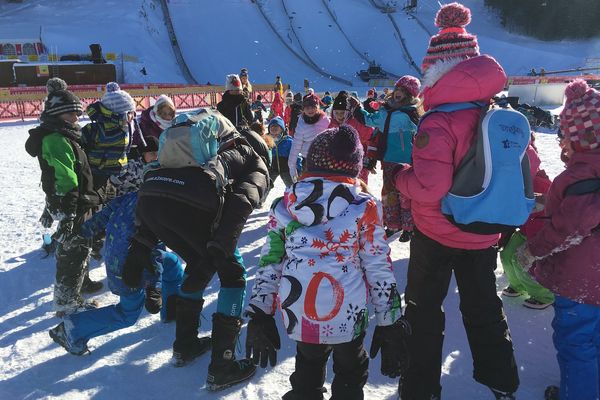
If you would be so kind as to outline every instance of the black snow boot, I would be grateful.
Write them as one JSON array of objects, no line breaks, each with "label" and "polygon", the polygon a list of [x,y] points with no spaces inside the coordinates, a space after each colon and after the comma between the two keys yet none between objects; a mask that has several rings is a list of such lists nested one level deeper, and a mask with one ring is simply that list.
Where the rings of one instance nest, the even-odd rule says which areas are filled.
[{"label": "black snow boot", "polygon": [[187,299],[179,297],[177,298],[176,315],[176,338],[173,344],[173,362],[174,366],[179,367],[183,366],[209,350],[211,346],[211,340],[210,336],[198,338],[198,329],[200,325],[200,315],[203,305],[203,300],[197,301]]},{"label": "black snow boot", "polygon": [[256,368],[250,359],[235,360],[235,349],[237,340],[241,330],[242,318],[230,317],[216,312],[213,316],[213,324],[212,337],[213,337],[211,362],[208,369],[207,388],[210,391],[215,391],[223,389],[251,378],[255,374]]},{"label": "black snow boot", "polygon": [[516,400],[516,398],[513,393],[509,392],[505,392],[492,388],[490,388],[494,395],[496,400]]}]

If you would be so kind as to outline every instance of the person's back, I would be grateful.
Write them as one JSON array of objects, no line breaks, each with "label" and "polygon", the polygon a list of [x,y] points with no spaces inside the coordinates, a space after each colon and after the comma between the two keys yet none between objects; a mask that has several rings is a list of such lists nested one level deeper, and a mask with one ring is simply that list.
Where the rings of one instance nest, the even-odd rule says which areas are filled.
[{"label": "person's back", "polygon": [[530,272],[537,281],[555,293],[553,328],[553,340],[561,373],[560,400],[593,399],[600,397],[600,375],[597,367],[600,360],[600,256],[598,250],[600,246],[600,121],[596,117],[600,111],[600,93],[589,87],[584,80],[576,80],[567,86],[565,92],[566,102],[560,116],[561,132],[565,133],[565,146],[570,154],[566,169],[554,179],[545,202],[545,222],[542,228],[528,243],[517,250],[517,256],[526,270],[533,263]]},{"label": "person's back", "polygon": [[[400,298],[392,271],[378,203],[370,194],[362,192],[357,176],[362,166],[362,149],[357,132],[346,124],[338,128],[328,129],[315,139],[307,155],[307,175],[288,190],[284,197],[275,201],[271,210],[267,243],[263,247],[257,275],[247,311],[250,316],[246,345],[249,354],[254,350],[256,359],[263,357],[261,365],[266,367],[267,353],[255,354],[266,345],[273,366],[279,339],[272,317],[280,303],[288,336],[297,342],[296,367],[290,379],[293,388],[283,398],[321,398],[328,355],[333,352],[335,377],[332,387],[333,398],[363,398],[362,389],[368,377],[368,361],[363,342],[368,321],[367,300],[374,305],[377,325],[370,356],[376,356],[381,337],[385,336],[397,344],[395,351],[385,345],[382,350],[382,374],[392,376],[399,374],[405,367],[404,335],[406,326],[401,316]],[[391,355],[395,360],[388,365],[383,358]],[[288,295],[280,301],[275,300],[284,293]]]},{"label": "person's back", "polygon": [[225,93],[224,91],[222,99],[217,105],[217,110],[232,122],[235,127],[248,126],[253,122],[253,116],[247,99],[242,92],[240,79],[237,75],[231,74],[226,77]]},{"label": "person's back", "polygon": [[[403,164],[394,171],[395,187],[411,201],[412,215],[416,228],[412,237],[405,298],[407,302],[406,317],[414,330],[408,344],[413,362],[403,377],[400,389],[401,398],[442,398],[440,380],[445,324],[445,318],[442,304],[454,274],[461,300],[460,308],[473,360],[473,376],[476,381],[488,387],[496,399],[512,400],[520,383],[508,325],[496,287],[497,250],[494,246],[499,238],[499,234],[481,234],[468,232],[453,224],[442,213],[442,201],[452,187],[454,174],[473,143],[478,131],[481,113],[480,107],[446,112],[434,112],[424,117],[419,124],[412,153],[412,165]],[[441,30],[431,38],[422,66],[424,71],[422,95],[425,112],[446,103],[479,102],[489,104],[492,97],[504,88],[506,76],[502,68],[493,58],[480,54],[476,37],[465,30],[471,19],[471,11],[458,2],[442,6],[434,21]]]}]

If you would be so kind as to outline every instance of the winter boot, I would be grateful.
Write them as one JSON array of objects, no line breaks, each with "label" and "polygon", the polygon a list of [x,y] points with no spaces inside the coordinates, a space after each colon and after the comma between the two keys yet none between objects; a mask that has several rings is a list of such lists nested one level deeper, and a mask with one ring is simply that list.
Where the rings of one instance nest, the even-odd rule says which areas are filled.
[{"label": "winter boot", "polygon": [[65,324],[66,323],[62,322],[54,328],[49,330],[49,334],[53,341],[63,347],[67,351],[72,354],[79,356],[90,352],[88,348],[86,343],[73,343],[69,340],[68,335],[65,328]]},{"label": "winter boot", "polygon": [[161,288],[156,287],[152,285],[150,285],[145,288],[145,309],[151,314],[156,314],[160,312],[162,305],[162,301]]},{"label": "winter boot", "polygon": [[95,293],[99,291],[103,288],[103,283],[100,281],[93,281],[90,279],[88,274],[86,274],[84,278],[80,292],[83,294],[90,294]]},{"label": "winter boot", "polygon": [[254,374],[256,369],[251,360],[247,359],[235,360],[235,349],[237,340],[241,330],[242,318],[230,317],[216,312],[213,316],[213,328],[212,333],[213,341],[211,362],[208,367],[207,388],[210,391],[215,391],[223,389],[251,378]]},{"label": "winter boot", "polygon": [[187,299],[179,297],[177,298],[176,315],[176,338],[173,344],[173,363],[175,367],[180,367],[185,365],[194,359],[208,351],[211,346],[211,337],[206,337],[198,338],[198,329],[200,325],[200,315],[203,305],[203,300],[197,301]]}]

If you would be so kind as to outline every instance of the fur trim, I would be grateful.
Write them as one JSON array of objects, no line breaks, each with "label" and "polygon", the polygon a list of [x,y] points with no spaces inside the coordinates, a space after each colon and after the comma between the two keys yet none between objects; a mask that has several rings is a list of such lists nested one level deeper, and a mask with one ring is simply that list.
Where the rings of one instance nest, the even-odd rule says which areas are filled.
[{"label": "fur trim", "polygon": [[446,60],[440,60],[433,64],[428,67],[425,72],[423,77],[422,84],[422,88],[428,87],[432,87],[438,81],[449,71],[466,59],[462,58],[454,58]]}]

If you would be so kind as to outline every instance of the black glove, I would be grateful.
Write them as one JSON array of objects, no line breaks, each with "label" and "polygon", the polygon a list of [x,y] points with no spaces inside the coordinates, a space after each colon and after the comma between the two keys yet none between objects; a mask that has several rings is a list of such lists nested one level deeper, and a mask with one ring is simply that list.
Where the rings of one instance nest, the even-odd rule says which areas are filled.
[{"label": "black glove", "polygon": [[43,212],[39,220],[39,221],[42,225],[45,228],[49,228],[53,225],[54,220],[52,216],[48,210],[46,206]]},{"label": "black glove", "polygon": [[62,244],[71,236],[74,234],[75,218],[72,214],[64,217],[59,223],[56,231],[53,237],[56,241]]},{"label": "black glove", "polygon": [[254,311],[247,313],[250,317],[247,330],[246,345],[246,358],[252,358],[254,365],[260,365],[264,369],[267,365],[267,360],[273,368],[277,362],[277,352],[280,348],[280,338],[273,316],[265,313],[257,307],[250,305]]},{"label": "black glove", "polygon": [[370,356],[373,360],[381,348],[381,373],[386,376],[393,378],[399,377],[405,373],[409,365],[409,357],[406,339],[411,333],[411,327],[407,320],[403,316],[391,326],[376,326],[370,349]]},{"label": "black glove", "polygon": [[122,279],[125,284],[126,285],[131,288],[139,288],[141,284],[143,272],[145,268],[152,269],[151,256],[151,249],[136,240],[132,240],[128,252],[122,271]]}]

